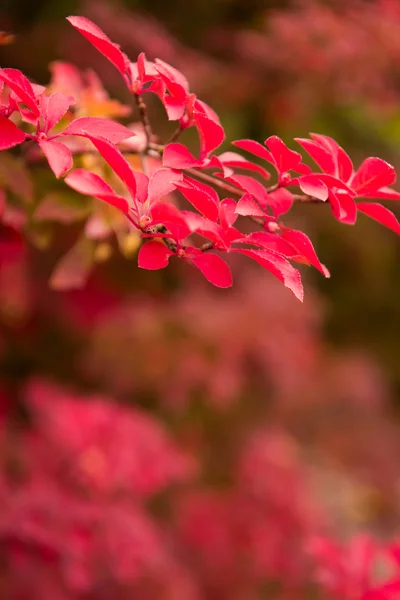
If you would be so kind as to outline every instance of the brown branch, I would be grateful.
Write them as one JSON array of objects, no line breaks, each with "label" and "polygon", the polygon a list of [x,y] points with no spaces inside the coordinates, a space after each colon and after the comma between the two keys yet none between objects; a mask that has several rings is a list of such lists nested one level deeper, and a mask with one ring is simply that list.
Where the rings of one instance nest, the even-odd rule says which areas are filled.
[{"label": "brown branch", "polygon": [[151,144],[154,136],[153,135],[152,129],[148,115],[147,106],[144,101],[141,95],[135,93],[135,99],[139,112],[140,120],[143,126],[143,127],[147,142],[147,146],[145,151],[146,153]]}]

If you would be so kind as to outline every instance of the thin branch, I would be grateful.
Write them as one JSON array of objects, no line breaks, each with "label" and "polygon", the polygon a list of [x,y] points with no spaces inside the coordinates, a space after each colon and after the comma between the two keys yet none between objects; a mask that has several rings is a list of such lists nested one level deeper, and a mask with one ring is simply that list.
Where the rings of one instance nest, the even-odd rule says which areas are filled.
[{"label": "thin branch", "polygon": [[146,137],[147,143],[146,151],[150,146],[154,137],[148,114],[147,106],[144,101],[141,95],[135,94],[136,105],[137,105],[139,112],[140,120],[143,126],[144,132]]}]

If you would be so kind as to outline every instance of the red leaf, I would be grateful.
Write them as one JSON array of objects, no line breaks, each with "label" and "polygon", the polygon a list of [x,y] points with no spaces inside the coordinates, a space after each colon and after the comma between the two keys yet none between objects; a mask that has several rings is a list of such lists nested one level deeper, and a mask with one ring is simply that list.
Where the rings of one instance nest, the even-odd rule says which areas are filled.
[{"label": "red leaf", "polygon": [[252,171],[257,172],[264,176],[266,179],[270,179],[270,174],[262,167],[258,165],[247,160],[239,154],[234,152],[225,152],[217,157],[220,162],[225,166],[234,167]]},{"label": "red leaf", "polygon": [[290,170],[295,170],[302,160],[302,156],[297,152],[289,149],[283,141],[277,136],[271,136],[264,142],[269,148],[274,158],[279,174]]},{"label": "red leaf", "polygon": [[305,194],[316,198],[322,201],[327,201],[329,193],[327,186],[319,179],[318,175],[311,174],[302,176],[297,179],[299,187]]},{"label": "red leaf", "polygon": [[7,68],[5,69],[0,69],[0,80],[3,80],[8,86],[29,109],[38,117],[40,113],[37,103],[35,94],[32,85],[22,72],[16,69]]},{"label": "red leaf", "polygon": [[355,174],[351,182],[351,187],[357,194],[357,196],[361,196],[365,193],[371,193],[385,186],[389,186],[394,183],[396,179],[396,175],[394,167],[380,158],[370,157],[363,162]]},{"label": "red leaf", "polygon": [[73,102],[70,98],[60,93],[55,93],[50,96],[43,94],[40,97],[41,113],[44,119],[44,131],[47,133],[59,122],[66,113]]},{"label": "red leaf", "polygon": [[136,180],[135,175],[129,164],[120,151],[113,144],[106,140],[91,136],[87,134],[87,138],[92,142],[104,159],[118,176],[125,184],[133,197],[136,195]]},{"label": "red leaf", "polygon": [[220,248],[226,249],[227,247],[224,240],[225,236],[224,231],[218,224],[202,216],[189,211],[183,211],[186,223],[189,229],[189,233],[197,233],[216,243]]},{"label": "red leaf", "polygon": [[292,244],[302,257],[303,257],[312,265],[322,273],[326,277],[330,277],[329,271],[326,268],[319,260],[311,241],[303,232],[284,228],[281,235],[287,241]]},{"label": "red leaf", "polygon": [[238,217],[235,211],[237,205],[236,201],[231,198],[226,198],[220,202],[220,221],[221,225],[224,229],[228,229],[234,224]]},{"label": "red leaf", "polygon": [[250,194],[246,194],[240,198],[237,204],[235,212],[240,216],[244,216],[265,217],[265,212],[261,209],[259,205],[253,198]]},{"label": "red leaf", "polygon": [[297,249],[295,249],[293,245],[284,239],[280,234],[274,233],[270,233],[263,231],[255,231],[236,241],[242,243],[255,245],[267,250],[271,250],[288,258],[299,258],[300,255]]},{"label": "red leaf", "polygon": [[71,16],[66,18],[86,39],[114,65],[124,75],[126,71],[127,58],[121,50],[119,46],[111,41],[104,33],[101,29],[88,19],[84,17],[75,16]]},{"label": "red leaf", "polygon": [[132,137],[136,135],[134,132],[119,123],[106,118],[98,117],[81,117],[71,122],[66,128],[63,133],[63,135],[77,135],[90,138],[94,137],[104,139],[111,143],[116,144],[124,140]]},{"label": "red leaf", "polygon": [[370,198],[384,199],[393,200],[400,200],[400,193],[387,186],[384,186],[377,191],[363,193],[363,197]]},{"label": "red leaf", "polygon": [[186,92],[189,92],[189,84],[187,80],[183,74],[175,68],[160,59],[156,58],[155,61],[155,67],[159,73],[163,75],[167,79],[172,82],[179,84]]},{"label": "red leaf", "polygon": [[344,182],[348,182],[353,173],[353,165],[351,160],[347,153],[339,145],[336,141],[328,136],[324,135],[311,133],[310,134],[314,141],[318,143],[330,153],[334,162],[334,171],[330,173]]},{"label": "red leaf", "polygon": [[140,268],[151,270],[156,270],[167,267],[169,259],[173,254],[166,246],[164,243],[156,241],[150,241],[141,246],[138,256],[138,264]]},{"label": "red leaf", "polygon": [[71,152],[65,145],[59,142],[50,140],[44,140],[39,142],[39,145],[45,155],[52,170],[57,178],[62,177],[66,172],[72,168],[73,162]]},{"label": "red leaf", "polygon": [[232,176],[227,180],[235,184],[254,197],[262,206],[266,206],[269,202],[269,196],[264,186],[258,181],[250,176],[238,174]]},{"label": "red leaf", "polygon": [[301,301],[303,301],[304,293],[299,271],[292,266],[285,258],[276,253],[260,250],[236,249],[232,251],[239,252],[250,257],[273,274]]},{"label": "red leaf", "polygon": [[176,186],[189,202],[203,215],[213,221],[217,221],[219,214],[219,200],[218,195],[214,189],[207,185],[193,180],[191,178],[185,177],[183,183],[178,183]]},{"label": "red leaf", "polygon": [[11,120],[5,117],[0,115],[0,150],[5,150],[15,146],[23,142],[26,136],[24,132],[19,129]]},{"label": "red leaf", "polygon": [[343,223],[352,225],[356,222],[357,216],[357,206],[352,196],[346,192],[339,190],[335,192],[329,189],[329,200],[334,217]]},{"label": "red leaf", "polygon": [[207,280],[215,286],[223,288],[231,287],[232,283],[232,276],[230,268],[222,258],[214,254],[207,253],[203,253],[191,259],[194,264],[201,272]]},{"label": "red leaf", "polygon": [[329,151],[314,140],[299,138],[295,138],[295,141],[301,145],[308,153],[319,167],[326,173],[333,175],[335,175],[335,164],[334,159],[332,155]]},{"label": "red leaf", "polygon": [[203,159],[218,147],[221,145],[225,137],[224,131],[216,114],[206,105],[200,101],[196,100],[194,104],[194,111],[193,113],[200,139],[200,159]]},{"label": "red leaf", "polygon": [[267,161],[276,167],[276,162],[273,156],[263,145],[258,142],[248,139],[242,139],[244,140],[239,140],[232,142],[232,144],[263,159]]},{"label": "red leaf", "polygon": [[65,178],[65,182],[73,189],[81,194],[95,197],[102,200],[115,207],[127,214],[129,209],[128,201],[124,198],[115,194],[111,187],[99,176],[96,174],[83,169],[75,169]]},{"label": "red leaf", "polygon": [[172,143],[167,145],[163,153],[163,165],[175,169],[185,169],[195,167],[202,163],[198,160],[197,160],[183,144],[176,143]]},{"label": "red leaf", "polygon": [[294,200],[291,192],[284,188],[279,188],[271,192],[270,191],[268,198],[269,204],[276,218],[288,212],[292,208]]},{"label": "red leaf", "polygon": [[157,202],[151,206],[151,212],[152,224],[164,224],[171,233],[172,237],[177,240],[181,240],[189,236],[191,232],[186,222],[185,216],[172,204],[163,202]]},{"label": "red leaf", "polygon": [[383,206],[377,203],[362,203],[357,203],[357,209],[368,216],[377,221],[386,227],[394,231],[400,235],[400,224],[398,220],[394,214],[390,210]]},{"label": "red leaf", "polygon": [[151,177],[148,186],[148,196],[150,203],[155,202],[165,196],[166,196],[175,190],[177,183],[182,182],[183,178],[182,174],[178,173],[166,168],[161,168],[154,172]]}]

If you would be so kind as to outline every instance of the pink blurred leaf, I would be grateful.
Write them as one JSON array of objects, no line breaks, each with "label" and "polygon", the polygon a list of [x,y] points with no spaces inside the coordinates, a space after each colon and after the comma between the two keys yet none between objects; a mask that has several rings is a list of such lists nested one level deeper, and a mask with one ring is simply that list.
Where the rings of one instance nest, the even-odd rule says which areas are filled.
[{"label": "pink blurred leaf", "polygon": [[214,254],[207,253],[203,253],[191,259],[193,263],[201,272],[208,281],[217,287],[226,288],[232,286],[232,276],[230,268],[222,258]]},{"label": "pink blurred leaf", "polygon": [[59,142],[50,140],[44,140],[39,142],[39,145],[45,155],[52,170],[57,178],[62,177],[66,172],[72,168],[73,162],[71,152],[65,145]]},{"label": "pink blurred leaf", "polygon": [[58,263],[53,272],[50,279],[50,283],[51,287],[57,290],[61,290],[74,289],[83,287],[87,280],[93,265],[93,251],[94,249],[93,242],[85,237],[78,240],[75,244]]},{"label": "pink blurred leaf", "polygon": [[5,150],[15,146],[23,142],[26,136],[24,132],[19,129],[11,120],[5,117],[0,115],[0,150]]},{"label": "pink blurred leaf", "polygon": [[141,246],[138,256],[138,264],[140,268],[151,270],[157,270],[168,266],[169,258],[174,254],[166,246],[164,243],[156,241],[150,241]]},{"label": "pink blurred leaf", "polygon": [[127,60],[124,54],[118,45],[112,42],[101,29],[88,19],[84,17],[76,16],[71,16],[66,19],[100,52],[124,75],[126,71],[126,66]]}]

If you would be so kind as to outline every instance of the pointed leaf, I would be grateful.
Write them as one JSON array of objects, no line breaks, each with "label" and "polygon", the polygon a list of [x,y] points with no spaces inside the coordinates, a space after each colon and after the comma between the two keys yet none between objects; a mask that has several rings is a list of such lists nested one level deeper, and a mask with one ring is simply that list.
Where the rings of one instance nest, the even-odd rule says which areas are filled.
[{"label": "pointed leaf", "polygon": [[318,199],[322,201],[327,201],[329,193],[327,186],[319,179],[318,175],[312,174],[302,176],[297,179],[299,187],[305,194]]},{"label": "pointed leaf", "polygon": [[343,223],[352,225],[356,222],[357,216],[357,206],[353,197],[349,194],[341,190],[334,192],[329,189],[329,200],[334,217]]},{"label": "pointed leaf", "polygon": [[26,136],[24,132],[19,129],[11,120],[5,117],[0,115],[0,150],[5,150],[15,146],[23,142]]},{"label": "pointed leaf", "polygon": [[118,176],[125,184],[133,198],[136,194],[136,180],[135,175],[129,164],[117,147],[105,139],[98,138],[91,135],[87,134],[87,138],[92,142],[104,159]]},{"label": "pointed leaf", "polygon": [[275,253],[262,250],[236,249],[232,251],[238,252],[250,257],[273,274],[301,301],[303,301],[304,293],[299,271],[293,267],[285,258]]},{"label": "pointed leaf", "polygon": [[330,277],[329,271],[326,268],[319,260],[311,241],[303,232],[295,230],[283,228],[281,236],[287,241],[292,244],[299,253],[303,257],[326,277]]},{"label": "pointed leaf", "polygon": [[331,153],[325,148],[315,141],[313,140],[301,138],[295,138],[295,141],[301,145],[308,153],[318,166],[326,173],[333,175],[335,175],[335,164],[334,159]]},{"label": "pointed leaf", "polygon": [[85,137],[101,138],[106,140],[111,143],[116,144],[123,140],[128,139],[136,135],[133,131],[119,123],[106,118],[98,117],[81,117],[71,122],[66,128],[63,133],[63,135],[77,135]]},{"label": "pointed leaf", "polygon": [[351,159],[341,146],[333,139],[325,135],[310,133],[312,139],[320,145],[331,154],[334,162],[334,170],[331,174],[338,178],[347,184],[353,173],[353,165]]},{"label": "pointed leaf", "polygon": [[138,256],[138,264],[140,268],[151,270],[156,270],[167,267],[169,259],[174,254],[166,246],[164,243],[156,241],[150,241],[141,246]]},{"label": "pointed leaf", "polygon": [[357,193],[357,196],[361,196],[365,193],[377,191],[384,186],[389,186],[394,183],[396,179],[396,175],[394,167],[382,159],[374,157],[370,157],[365,160],[354,175],[351,184],[352,189]]},{"label": "pointed leaf", "polygon": [[55,93],[50,96],[43,94],[40,97],[40,101],[41,113],[44,119],[45,132],[48,133],[62,118],[67,112],[73,102],[70,97],[68,97],[60,93]]},{"label": "pointed leaf", "polygon": [[83,169],[75,169],[65,178],[65,182],[73,189],[79,193],[100,199],[117,208],[126,214],[128,213],[129,207],[128,201],[124,198],[116,194],[112,189],[101,177],[96,174]]},{"label": "pointed leaf", "polygon": [[172,204],[164,202],[157,202],[151,206],[151,212],[152,224],[164,224],[171,233],[172,237],[177,240],[181,240],[189,236],[191,232],[186,222],[185,216]]},{"label": "pointed leaf", "polygon": [[364,203],[362,202],[357,204],[357,209],[368,216],[377,221],[386,227],[394,231],[400,235],[400,224],[396,216],[390,210],[383,206],[377,203]]},{"label": "pointed leaf", "polygon": [[239,168],[252,171],[259,173],[267,179],[270,179],[270,174],[264,168],[257,164],[251,162],[247,160],[239,154],[234,152],[225,152],[218,156],[218,160],[222,163],[222,165],[231,167],[235,168]]},{"label": "pointed leaf", "polygon": [[193,264],[197,267],[208,281],[217,287],[226,288],[232,286],[232,276],[230,268],[222,258],[214,254],[206,253],[202,253],[192,259]]},{"label": "pointed leaf", "polygon": [[124,75],[126,71],[127,60],[124,54],[118,45],[112,42],[103,31],[87,18],[78,16],[71,16],[66,19],[100,52]]},{"label": "pointed leaf", "polygon": [[0,80],[4,81],[8,86],[27,107],[33,112],[36,117],[38,117],[40,113],[37,103],[35,94],[32,85],[22,72],[16,69],[8,68],[0,69]]},{"label": "pointed leaf", "polygon": [[39,142],[39,146],[45,155],[52,170],[57,178],[62,177],[66,172],[72,168],[73,164],[71,151],[63,144],[59,142],[50,140],[44,140]]},{"label": "pointed leaf", "polygon": [[277,136],[270,136],[265,142],[273,155],[279,174],[291,170],[296,170],[296,167],[302,162],[302,156],[297,152],[289,149],[283,141]]},{"label": "pointed leaf", "polygon": [[178,173],[166,168],[161,168],[154,172],[151,177],[148,186],[148,196],[150,203],[156,202],[158,200],[174,191],[177,183],[182,182],[183,178],[182,174]]},{"label": "pointed leaf", "polygon": [[241,216],[245,216],[264,217],[266,216],[265,212],[261,209],[259,205],[253,198],[250,194],[246,194],[240,198],[237,204],[235,212]]},{"label": "pointed leaf", "polygon": [[227,180],[238,186],[249,194],[253,196],[259,202],[261,206],[267,206],[269,202],[269,197],[268,193],[263,185],[258,181],[250,176],[238,174],[238,175],[234,174]]},{"label": "pointed leaf", "polygon": [[185,169],[195,167],[202,163],[198,161],[183,144],[176,143],[172,143],[167,145],[163,153],[163,166],[175,169]]},{"label": "pointed leaf", "polygon": [[207,185],[199,182],[185,176],[183,183],[177,183],[176,187],[197,210],[206,217],[213,221],[217,221],[219,214],[219,200],[218,195],[214,189]]},{"label": "pointed leaf", "polygon": [[248,139],[244,139],[242,140],[237,140],[231,143],[241,149],[251,153],[267,161],[276,167],[276,162],[273,156],[263,145],[258,142]]},{"label": "pointed leaf", "polygon": [[287,213],[292,207],[294,202],[293,195],[290,191],[285,188],[279,188],[269,193],[268,202],[276,218],[282,215]]}]

